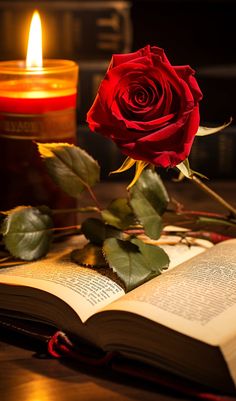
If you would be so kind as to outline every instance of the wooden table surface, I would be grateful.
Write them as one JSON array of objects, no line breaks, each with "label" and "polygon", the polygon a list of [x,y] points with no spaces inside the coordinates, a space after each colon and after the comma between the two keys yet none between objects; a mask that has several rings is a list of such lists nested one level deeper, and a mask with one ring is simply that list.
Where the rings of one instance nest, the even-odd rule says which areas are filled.
[{"label": "wooden table surface", "polygon": [[[0,344],[0,401],[9,401],[13,400],[22,401],[73,401],[77,400],[96,401],[125,401],[138,400],[143,401],[154,400],[173,401],[177,399],[188,399],[188,397],[184,397],[156,386],[119,376],[117,374],[102,370],[76,366],[68,364],[59,360],[44,358],[40,357],[35,351],[35,344],[27,344],[15,335],[2,331],[0,335],[1,339]],[[184,201],[187,206],[191,206],[197,210],[209,207],[212,212],[213,210],[220,211],[220,207],[206,199],[205,195],[197,188],[192,185],[178,184],[168,184],[168,188],[173,189],[174,196],[180,201]],[[209,184],[223,194],[227,200],[236,202],[236,182],[209,183]],[[104,200],[108,199],[111,193],[113,197],[123,193],[123,187],[119,184],[115,184],[112,189],[105,184],[99,187],[98,191],[102,196]]]},{"label": "wooden table surface", "polygon": [[177,395],[153,385],[138,382],[133,379],[128,379],[112,372],[86,367],[81,367],[64,363],[60,360],[50,359],[41,359],[35,352],[35,350],[25,348],[25,343],[20,343],[19,339],[9,338],[9,336],[3,336],[0,346],[0,401],[7,401],[15,400],[20,401],[73,401],[77,400],[90,401],[109,401],[156,400],[171,401],[176,400]]}]

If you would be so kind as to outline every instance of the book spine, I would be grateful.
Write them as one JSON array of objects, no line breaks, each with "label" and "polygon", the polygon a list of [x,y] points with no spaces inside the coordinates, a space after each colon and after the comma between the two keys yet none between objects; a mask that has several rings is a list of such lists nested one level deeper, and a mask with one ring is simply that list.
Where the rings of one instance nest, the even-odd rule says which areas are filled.
[{"label": "book spine", "polygon": [[191,168],[196,171],[205,175],[210,179],[235,179],[236,177],[235,173],[236,159],[236,126],[232,126],[219,133],[203,137],[196,137],[189,157]]},{"label": "book spine", "polygon": [[[76,60],[103,59],[110,58],[111,54],[129,52],[131,47],[132,35],[130,12],[130,3],[127,1],[87,1],[72,1],[66,2],[54,1],[38,2],[37,6],[43,17],[43,26],[45,41],[45,53],[48,58],[72,58]],[[0,48],[1,59],[14,58],[22,58],[25,51],[25,40],[20,41],[19,37],[30,19],[32,12],[32,2],[22,2],[6,1],[0,3],[0,34],[4,41],[1,41]],[[23,42],[18,46],[12,47],[13,43]]]}]

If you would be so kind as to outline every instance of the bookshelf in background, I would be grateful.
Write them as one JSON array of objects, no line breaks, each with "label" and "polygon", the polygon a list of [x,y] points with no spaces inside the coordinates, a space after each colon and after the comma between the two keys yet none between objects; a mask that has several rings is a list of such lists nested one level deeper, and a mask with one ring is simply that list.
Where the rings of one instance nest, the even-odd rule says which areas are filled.
[{"label": "bookshelf in background", "polygon": [[208,65],[197,68],[197,78],[202,91],[204,95],[203,99],[201,102],[201,117],[204,122],[209,121],[218,124],[229,121],[230,117],[234,118],[232,124],[235,125],[236,121],[236,61],[229,64],[223,64],[224,62],[222,59],[222,64]]},{"label": "bookshelf in background", "polygon": [[107,70],[110,60],[84,60],[79,62],[80,76],[79,82],[78,101],[78,125],[85,124],[86,120],[86,115],[88,111],[92,104],[97,92],[100,83],[104,77]]},{"label": "bookshelf in background", "polygon": [[221,132],[217,134],[203,137],[196,137],[189,158],[192,169],[207,176],[210,179],[235,179],[236,177],[235,169],[236,165],[236,126],[232,125]]},{"label": "bookshelf in background", "polygon": [[217,134],[206,137],[196,137],[191,153],[190,160],[193,169],[204,174],[210,179],[236,179],[236,116],[236,100],[235,96],[236,90],[236,64],[232,58],[232,63],[228,64],[210,64],[197,68],[197,75],[199,84],[204,96],[200,106],[201,120],[201,125],[211,126],[212,124],[221,125],[225,122],[227,122],[232,118],[232,123],[228,128]]},{"label": "bookshelf in background", "polygon": [[30,21],[32,15],[32,11],[37,7],[42,15],[44,38],[44,53],[47,58],[71,58],[75,60],[109,60],[112,53],[130,52],[132,37],[132,32],[130,20],[130,3],[127,1],[97,1],[91,0],[63,1],[37,1],[37,3],[30,1],[17,2],[13,1],[0,1],[0,34],[3,39],[0,44],[0,59],[5,60],[9,58],[23,58],[26,52],[27,35],[28,33],[26,28]]}]

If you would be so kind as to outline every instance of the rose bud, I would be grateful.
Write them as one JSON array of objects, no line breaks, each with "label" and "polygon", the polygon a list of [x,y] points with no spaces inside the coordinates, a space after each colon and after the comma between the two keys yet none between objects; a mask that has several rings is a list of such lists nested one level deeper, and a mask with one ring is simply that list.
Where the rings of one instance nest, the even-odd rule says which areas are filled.
[{"label": "rose bud", "polygon": [[203,97],[190,66],[172,66],[161,48],[147,46],[134,53],[113,55],[110,65],[106,74],[100,86],[94,102],[87,116],[87,121],[91,130],[98,132],[111,139],[116,143],[123,153],[136,160],[142,160],[161,167],[174,167],[188,157],[194,138],[199,126],[199,101]]}]

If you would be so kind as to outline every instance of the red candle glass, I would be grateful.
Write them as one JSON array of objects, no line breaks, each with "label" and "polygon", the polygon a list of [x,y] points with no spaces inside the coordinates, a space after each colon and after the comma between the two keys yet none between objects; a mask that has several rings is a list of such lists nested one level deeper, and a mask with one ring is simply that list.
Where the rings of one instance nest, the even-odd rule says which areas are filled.
[{"label": "red candle glass", "polygon": [[[36,14],[36,36],[29,39],[29,46],[33,55],[28,68],[28,53],[26,61],[12,61],[0,62],[0,182],[1,186],[0,197],[0,210],[8,210],[18,205],[47,205],[53,209],[74,207],[74,201],[60,190],[50,179],[38,154],[36,142],[63,142],[76,143],[76,99],[78,79],[78,66],[75,62],[68,60],[42,60],[42,54],[37,50],[37,55],[35,51],[36,44],[40,48],[41,34],[40,17]],[[35,59],[35,54],[39,61]]]},{"label": "red candle glass", "polygon": [[36,142],[65,142],[74,143],[76,139],[76,98],[78,67],[73,61],[61,60],[46,60],[42,69],[30,69],[24,67],[24,63],[15,61],[0,63],[0,178],[1,182],[0,209],[5,210],[20,204],[29,205],[37,205],[46,204],[53,208],[63,208],[71,206],[71,200],[56,187],[48,176],[38,154]]}]

